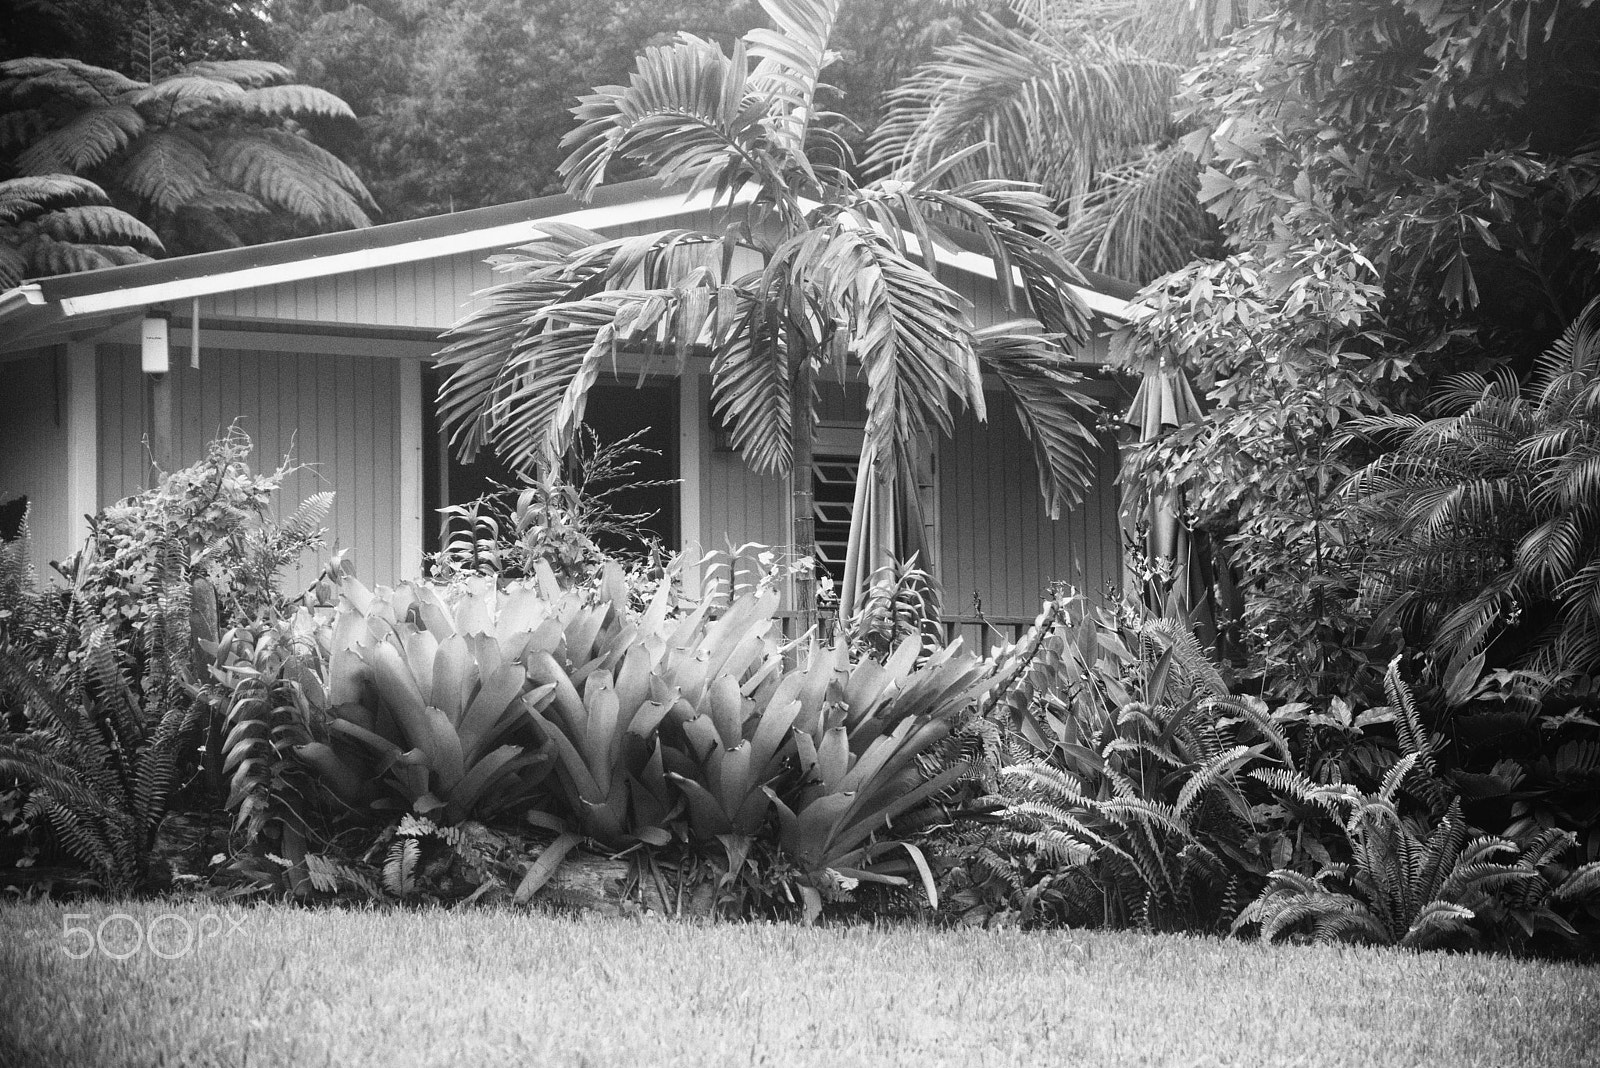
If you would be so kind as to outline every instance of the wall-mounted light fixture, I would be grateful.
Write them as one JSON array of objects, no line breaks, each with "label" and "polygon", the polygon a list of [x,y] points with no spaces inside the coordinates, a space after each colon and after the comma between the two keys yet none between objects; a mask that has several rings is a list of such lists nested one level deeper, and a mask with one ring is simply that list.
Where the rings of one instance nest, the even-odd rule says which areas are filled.
[{"label": "wall-mounted light fixture", "polygon": [[163,309],[149,309],[141,322],[141,371],[151,375],[162,375],[168,373],[170,364],[169,341],[169,325],[170,313]]}]

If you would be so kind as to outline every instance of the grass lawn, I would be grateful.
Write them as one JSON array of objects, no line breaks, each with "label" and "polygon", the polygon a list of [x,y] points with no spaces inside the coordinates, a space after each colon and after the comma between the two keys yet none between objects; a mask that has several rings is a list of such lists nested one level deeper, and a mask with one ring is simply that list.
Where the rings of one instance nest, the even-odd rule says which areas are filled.
[{"label": "grass lawn", "polygon": [[[372,1066],[471,1065],[1184,1065],[1573,1065],[1600,1065],[1600,969],[1482,957],[1297,947],[1123,933],[939,931],[915,927],[700,926],[653,921],[583,919],[513,911],[309,911],[277,906],[213,911],[202,903],[0,905],[0,1066],[216,1065]],[[135,929],[153,931],[141,947]]]}]

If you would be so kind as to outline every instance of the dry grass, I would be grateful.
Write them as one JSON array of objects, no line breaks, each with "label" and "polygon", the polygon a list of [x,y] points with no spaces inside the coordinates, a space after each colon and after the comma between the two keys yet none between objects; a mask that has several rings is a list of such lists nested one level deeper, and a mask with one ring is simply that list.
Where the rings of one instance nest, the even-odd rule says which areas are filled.
[{"label": "dry grass", "polygon": [[[1600,1043],[1600,970],[1498,958],[1331,948],[1271,947],[1225,941],[1131,934],[940,931],[911,927],[822,929],[579,919],[506,911],[308,911],[276,906],[233,911],[237,932],[208,938],[187,955],[168,961],[145,950],[119,962],[98,953],[69,960],[85,940],[62,938],[67,913],[88,913],[91,928],[120,910],[145,923],[167,912],[197,924],[205,905],[89,904],[0,906],[0,1064],[21,1066],[212,1065],[377,1066],[490,1065],[1269,1065],[1274,1066],[1595,1065]],[[132,924],[118,919],[105,927],[108,949],[132,947]],[[183,944],[181,922],[158,924],[158,947],[171,955]]]}]

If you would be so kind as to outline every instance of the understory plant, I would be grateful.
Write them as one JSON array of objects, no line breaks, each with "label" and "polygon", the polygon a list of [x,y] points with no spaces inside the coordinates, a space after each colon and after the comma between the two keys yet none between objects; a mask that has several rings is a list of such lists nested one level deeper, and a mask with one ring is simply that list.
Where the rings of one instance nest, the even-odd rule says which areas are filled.
[{"label": "understory plant", "polygon": [[1372,612],[1397,620],[1443,663],[1462,663],[1483,650],[1491,667],[1522,666],[1549,677],[1600,675],[1600,304],[1597,297],[1538,361],[1533,379],[1525,386],[1507,371],[1491,377],[1475,373],[1453,377],[1435,400],[1431,418],[1408,414],[1362,420],[1354,429],[1396,447],[1351,477],[1347,490],[1358,518],[1371,529],[1369,566],[1362,571],[1361,597]]},{"label": "understory plant", "polygon": [[[1272,871],[1267,889],[1237,916],[1233,930],[1257,925],[1265,942],[1305,929],[1318,941],[1361,941],[1419,949],[1444,945],[1475,934],[1471,922],[1496,906],[1515,914],[1528,936],[1546,928],[1576,937],[1577,931],[1550,908],[1546,895],[1553,888],[1540,867],[1572,843],[1568,835],[1544,835],[1527,849],[1499,836],[1469,836],[1458,799],[1453,799],[1436,824],[1400,815],[1397,796],[1401,783],[1417,769],[1418,754],[1410,754],[1394,766],[1376,794],[1366,794],[1347,784],[1316,784],[1292,772],[1282,772],[1271,781],[1301,801],[1323,805],[1341,818],[1351,861],[1324,865],[1313,876],[1285,868]],[[1528,892],[1537,883],[1545,895]]]},{"label": "understory plant", "polygon": [[988,822],[962,835],[961,908],[978,915],[1011,909],[1030,921],[1165,928],[1216,928],[1268,868],[1264,860],[1281,828],[1261,807],[1265,794],[1245,774],[1254,767],[1291,762],[1289,745],[1259,700],[1232,694],[1187,627],[1126,608],[1122,614],[1088,612],[1080,600],[1064,598],[1048,602],[1031,632],[1002,655],[1003,692],[989,712],[1009,733]]},{"label": "understory plant", "polygon": [[1544,933],[1570,945],[1584,937],[1562,913],[1585,909],[1600,880],[1600,863],[1566,865],[1578,840],[1565,829],[1520,827],[1518,836],[1472,833],[1454,786],[1461,779],[1444,766],[1445,748],[1427,726],[1396,659],[1386,672],[1387,719],[1393,723],[1400,753],[1373,790],[1342,780],[1340,766],[1332,765],[1330,778],[1319,781],[1294,768],[1259,769],[1252,773],[1285,803],[1323,811],[1339,828],[1342,843],[1329,843],[1338,855],[1271,871],[1267,888],[1235,919],[1233,930],[1257,926],[1264,941],[1302,933],[1321,941],[1361,941],[1424,949],[1492,935],[1510,943],[1525,944]]},{"label": "understory plant", "polygon": [[[416,864],[446,846],[459,857],[454,829],[520,816],[558,837],[522,880],[516,896],[531,894],[573,846],[714,859],[729,893],[792,900],[811,917],[864,882],[936,891],[930,861],[900,827],[904,819],[969,773],[968,763],[941,750],[988,685],[988,666],[954,646],[926,655],[919,635],[907,636],[881,660],[853,654],[846,640],[784,642],[775,590],[759,586],[682,611],[677,589],[663,583],[640,611],[618,565],[606,565],[595,584],[565,587],[546,563],[536,560],[534,578],[502,584],[484,575],[439,586],[410,584],[374,594],[346,576],[332,632],[325,735],[292,747],[350,818],[389,829],[384,872],[346,865],[324,852],[305,857],[313,886],[411,885]],[[439,833],[401,833],[420,819]]]},{"label": "understory plant", "polygon": [[64,600],[33,594],[34,604],[56,604],[62,613],[55,626],[70,652],[57,658],[38,656],[38,648],[8,633],[0,634],[0,690],[22,721],[22,729],[0,733],[0,781],[11,781],[26,791],[25,813],[49,829],[57,848],[83,865],[100,888],[115,895],[139,890],[162,873],[151,871],[151,851],[180,773],[179,738],[208,710],[191,670],[190,587],[185,580],[182,547],[170,541],[158,555],[137,652],[144,667],[142,681],[136,685],[126,667],[128,655],[107,623],[94,621],[74,592]]}]

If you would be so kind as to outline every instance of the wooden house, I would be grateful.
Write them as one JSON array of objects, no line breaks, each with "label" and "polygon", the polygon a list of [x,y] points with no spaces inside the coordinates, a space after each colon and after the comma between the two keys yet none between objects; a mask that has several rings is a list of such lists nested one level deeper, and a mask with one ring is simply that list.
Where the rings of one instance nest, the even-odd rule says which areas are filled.
[{"label": "wooden house", "polygon": [[[37,280],[0,295],[0,500],[27,494],[38,559],[59,559],[85,536],[85,516],[149,484],[156,463],[169,468],[191,462],[234,421],[254,439],[258,469],[290,453],[304,467],[287,479],[282,497],[288,507],[321,488],[338,492],[328,526],[330,545],[349,549],[365,581],[389,583],[419,574],[426,551],[438,547],[439,507],[481,493],[493,464],[461,465],[444,446],[431,402],[437,382],[430,366],[439,338],[497,280],[485,257],[539,237],[541,222],[558,218],[609,235],[644,233],[672,226],[710,226],[709,196],[686,198],[647,181],[604,187],[586,204],[558,196],[339,233]],[[970,622],[977,602],[997,622],[1033,616],[1046,583],[1063,579],[1093,594],[1122,581],[1113,443],[1105,442],[1097,483],[1083,504],[1052,522],[1043,511],[1031,446],[997,392],[986,424],[964,415],[954,437],[937,443],[923,477],[925,538],[952,623]],[[753,473],[725,446],[709,407],[709,361],[692,358],[687,374],[644,380],[627,365],[592,394],[587,417],[606,441],[648,427],[646,442],[661,453],[659,472],[679,480],[654,500],[656,530],[671,547],[700,551],[753,541],[780,547],[790,538],[789,500],[782,480]],[[863,391],[848,386],[825,395],[816,469],[820,552],[832,564],[860,446]],[[972,302],[979,323],[1001,319],[990,260],[972,251],[943,256],[942,277]],[[1131,285],[1092,275],[1081,295],[1103,328],[1127,317]],[[141,325],[156,311],[168,315],[169,371],[157,377],[141,370]],[[1074,356],[1088,374],[1083,387],[1117,409],[1127,390],[1098,371],[1107,347],[1101,335]]]}]

